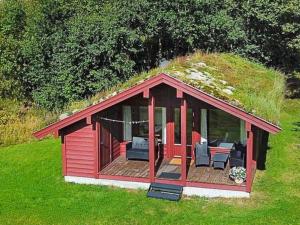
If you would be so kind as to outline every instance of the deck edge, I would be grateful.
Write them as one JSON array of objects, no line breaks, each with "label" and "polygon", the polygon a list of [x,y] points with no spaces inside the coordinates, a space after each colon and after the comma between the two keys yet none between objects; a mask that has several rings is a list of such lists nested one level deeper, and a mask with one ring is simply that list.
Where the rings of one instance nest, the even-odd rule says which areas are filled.
[{"label": "deck edge", "polygon": [[[101,185],[108,186],[114,186],[122,188],[133,189],[139,189],[148,190],[150,183],[137,182],[133,181],[125,181],[106,179],[101,179],[81,177],[69,176],[65,176],[64,178],[66,182],[81,184]],[[183,194],[187,196],[193,196],[213,198],[248,198],[250,197],[250,193],[242,191],[225,190],[219,189],[204,188],[196,187],[183,187]]]}]

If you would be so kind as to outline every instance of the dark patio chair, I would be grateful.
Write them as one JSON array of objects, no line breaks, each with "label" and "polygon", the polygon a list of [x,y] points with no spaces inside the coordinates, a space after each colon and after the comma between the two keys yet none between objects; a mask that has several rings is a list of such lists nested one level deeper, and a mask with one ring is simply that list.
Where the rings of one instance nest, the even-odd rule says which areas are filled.
[{"label": "dark patio chair", "polygon": [[209,149],[207,143],[208,142],[203,142],[202,144],[196,143],[195,148],[195,166],[210,166],[210,154]]},{"label": "dark patio chair", "polygon": [[245,160],[246,146],[240,143],[239,143],[235,145],[235,150],[234,150],[230,152],[230,156],[229,161],[230,167],[245,167]]}]

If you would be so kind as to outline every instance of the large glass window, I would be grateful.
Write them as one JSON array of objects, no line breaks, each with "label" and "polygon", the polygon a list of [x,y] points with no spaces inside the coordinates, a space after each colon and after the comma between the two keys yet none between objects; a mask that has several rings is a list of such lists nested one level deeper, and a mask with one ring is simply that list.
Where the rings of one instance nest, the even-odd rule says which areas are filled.
[{"label": "large glass window", "polygon": [[[181,121],[180,108],[175,108],[174,111],[174,132],[175,144],[181,144]],[[192,141],[192,137],[193,121],[193,114],[192,109],[188,109],[187,112],[187,144],[190,145],[191,145]]]},{"label": "large glass window", "polygon": [[181,144],[181,123],[180,110],[179,108],[175,108],[174,111],[174,132],[175,144]]},{"label": "large glass window", "polygon": [[[138,125],[139,129],[138,128],[139,132],[138,136],[144,137],[148,136],[148,129],[149,131],[148,123],[147,122],[143,123],[139,123]],[[139,121],[147,121],[148,119],[148,107],[144,106],[140,106],[139,109]]]},{"label": "large glass window", "polygon": [[240,119],[233,116],[221,110],[209,110],[208,113],[208,137],[209,141],[212,141],[217,139],[221,141],[228,142],[232,142],[239,141],[240,139]]}]

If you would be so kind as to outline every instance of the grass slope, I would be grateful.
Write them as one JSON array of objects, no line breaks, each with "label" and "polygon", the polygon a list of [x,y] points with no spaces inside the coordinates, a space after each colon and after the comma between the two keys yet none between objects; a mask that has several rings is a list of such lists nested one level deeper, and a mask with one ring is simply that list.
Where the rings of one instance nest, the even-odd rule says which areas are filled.
[{"label": "grass slope", "polygon": [[254,184],[254,189],[250,199],[211,199],[199,198],[183,199],[179,203],[146,198],[144,191],[131,191],[115,188],[96,186],[80,185],[65,183],[61,175],[61,157],[59,140],[50,139],[39,142],[12,146],[0,149],[0,224],[126,224],[256,224],[299,224],[300,218],[300,174],[300,151],[299,147],[300,131],[300,100],[290,100],[285,103],[281,119],[283,131],[277,135],[271,137],[271,148],[268,153],[267,170],[257,172]]},{"label": "grass slope", "polygon": [[260,64],[252,62],[239,56],[228,53],[220,53],[208,54],[197,52],[187,56],[179,57],[171,61],[169,65],[151,70],[146,73],[142,73],[134,76],[127,81],[107,91],[101,92],[92,97],[89,101],[81,101],[72,103],[69,108],[70,113],[75,109],[82,109],[92,103],[95,104],[146,80],[161,73],[166,73],[194,87],[212,95],[229,103],[237,106],[252,114],[260,117],[273,123],[278,124],[285,86],[284,75],[276,71],[265,67]]}]

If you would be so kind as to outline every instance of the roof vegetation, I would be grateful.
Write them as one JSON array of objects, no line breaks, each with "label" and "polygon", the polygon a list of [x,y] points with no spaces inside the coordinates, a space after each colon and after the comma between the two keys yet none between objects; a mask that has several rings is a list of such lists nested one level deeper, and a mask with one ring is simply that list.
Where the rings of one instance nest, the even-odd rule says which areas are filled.
[{"label": "roof vegetation", "polygon": [[218,53],[208,54],[199,52],[190,55],[179,57],[171,61],[168,65],[151,70],[134,76],[127,81],[114,87],[112,87],[108,90],[97,94],[85,101],[74,102],[67,108],[74,113],[84,107],[92,104],[96,104],[106,99],[161,73],[165,73],[183,81],[183,82],[236,106],[252,114],[260,117],[275,124],[278,124],[280,113],[280,109],[284,98],[285,80],[283,74],[273,69],[269,69],[260,64],[248,60],[234,54],[222,53]]}]

